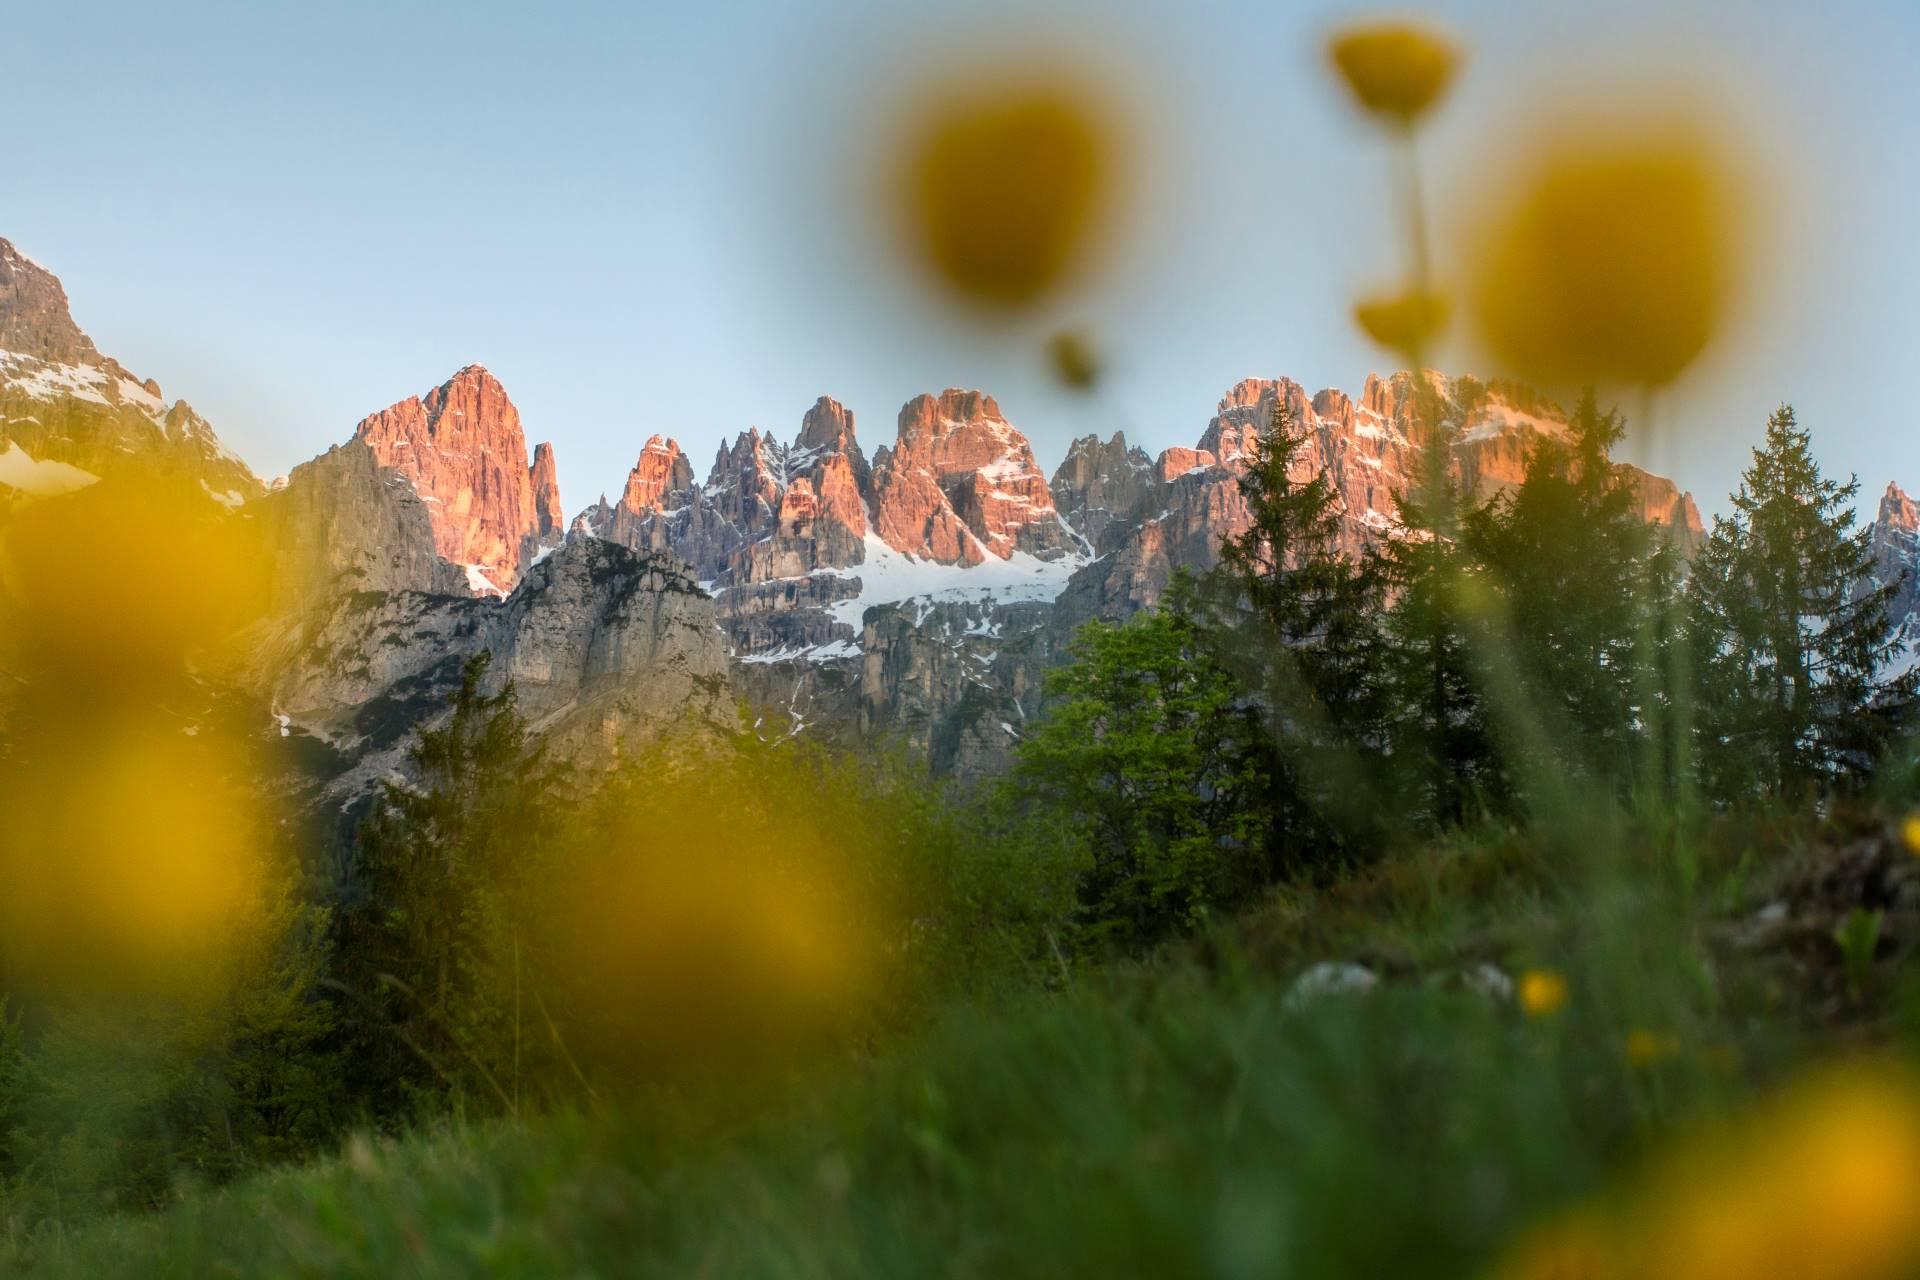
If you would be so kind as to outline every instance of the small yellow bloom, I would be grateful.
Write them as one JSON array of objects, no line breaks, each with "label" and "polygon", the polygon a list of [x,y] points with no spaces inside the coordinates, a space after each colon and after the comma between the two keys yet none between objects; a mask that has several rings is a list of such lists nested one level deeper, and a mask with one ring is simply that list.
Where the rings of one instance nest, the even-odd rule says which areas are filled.
[{"label": "small yellow bloom", "polygon": [[1913,856],[1920,857],[1920,810],[1908,815],[1902,825],[1902,836],[1907,849]]},{"label": "small yellow bloom", "polygon": [[1394,296],[1363,299],[1355,305],[1354,316],[1357,324],[1375,343],[1415,364],[1421,363],[1423,356],[1444,330],[1448,317],[1448,305],[1444,298],[1434,293],[1409,290]]},{"label": "small yellow bloom", "polygon": [[1635,1028],[1628,1033],[1625,1043],[1627,1061],[1634,1067],[1649,1067],[1671,1058],[1677,1054],[1680,1046],[1678,1038],[1668,1033],[1657,1032],[1646,1028]]},{"label": "small yellow bloom", "polygon": [[1066,282],[1085,265],[1117,203],[1123,148],[1109,103],[1057,68],[1026,79],[997,76],[957,78],[918,115],[893,163],[894,217],[910,252],[931,275],[965,303],[1002,310],[1028,307]]},{"label": "small yellow bloom", "polygon": [[1522,974],[1517,991],[1520,1006],[1531,1017],[1545,1017],[1558,1012],[1567,1002],[1569,990],[1565,977],[1553,969],[1533,969]]},{"label": "small yellow bloom", "polygon": [[1100,360],[1087,336],[1080,331],[1063,331],[1054,335],[1047,343],[1047,354],[1052,370],[1061,383],[1077,392],[1091,390],[1098,381],[1101,373]]},{"label": "small yellow bloom", "polygon": [[1447,92],[1459,64],[1459,52],[1452,42],[1434,32],[1406,23],[1386,23],[1348,28],[1335,36],[1328,49],[1331,62],[1363,110],[1399,128],[1410,128]]}]

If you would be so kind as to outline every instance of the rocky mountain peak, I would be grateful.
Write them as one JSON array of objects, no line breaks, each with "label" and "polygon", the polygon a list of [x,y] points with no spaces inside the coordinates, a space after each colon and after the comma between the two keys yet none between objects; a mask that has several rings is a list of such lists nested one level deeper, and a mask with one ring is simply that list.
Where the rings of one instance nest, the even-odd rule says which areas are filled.
[{"label": "rocky mountain peak", "polygon": [[990,557],[1005,560],[1018,551],[1055,559],[1071,547],[1073,538],[1061,524],[1047,480],[1037,464],[1028,438],[1005,419],[994,399],[982,392],[949,388],[938,396],[922,395],[906,403],[899,414],[896,445],[876,459],[873,471],[874,527],[879,537],[898,552],[946,563],[978,564]]},{"label": "rocky mountain peak", "polygon": [[1106,530],[1133,510],[1153,481],[1154,462],[1142,449],[1128,446],[1123,432],[1116,431],[1106,442],[1091,434],[1074,439],[1049,484],[1059,515],[1091,545],[1097,547]]},{"label": "rocky mountain peak", "polygon": [[835,399],[822,395],[805,414],[793,449],[794,453],[830,451],[852,452],[858,449],[855,437],[854,414]]},{"label": "rocky mountain peak", "polygon": [[53,464],[78,469],[88,479],[131,473],[166,476],[202,486],[209,496],[227,506],[238,506],[263,492],[263,485],[183,400],[167,405],[157,380],[139,378],[100,351],[73,319],[64,287],[57,276],[0,238],[0,454],[24,455],[18,466]]},{"label": "rocky mountain peak", "polygon": [[430,510],[437,553],[443,558],[466,569],[476,592],[511,592],[539,536],[539,521],[526,442],[519,414],[503,386],[483,365],[467,366],[424,396],[409,397],[361,421],[353,437],[369,445],[380,464],[407,477]]},{"label": "rocky mountain peak", "polygon": [[557,478],[557,468],[553,447],[550,442],[542,442],[535,447],[530,479],[534,499],[536,536],[544,541],[556,540],[564,535],[566,525]]},{"label": "rocky mountain peak", "polygon": [[1890,482],[1881,498],[1876,517],[1868,532],[1876,579],[1883,585],[1892,584],[1896,588],[1889,605],[1889,616],[1905,627],[1905,652],[1895,660],[1903,666],[1920,661],[1920,511],[1911,497],[1898,485]]},{"label": "rocky mountain peak", "polygon": [[628,477],[620,503],[635,514],[664,509],[671,494],[690,489],[693,484],[692,466],[676,441],[656,434],[649,437]]},{"label": "rocky mountain peak", "polygon": [[61,281],[6,240],[0,238],[0,350],[56,364],[97,366],[104,361],[93,342],[72,319],[68,298]]},{"label": "rocky mountain peak", "polygon": [[1913,532],[1920,532],[1920,509],[1909,495],[1896,483],[1890,482],[1881,498],[1875,524],[1885,529],[1897,529]]}]

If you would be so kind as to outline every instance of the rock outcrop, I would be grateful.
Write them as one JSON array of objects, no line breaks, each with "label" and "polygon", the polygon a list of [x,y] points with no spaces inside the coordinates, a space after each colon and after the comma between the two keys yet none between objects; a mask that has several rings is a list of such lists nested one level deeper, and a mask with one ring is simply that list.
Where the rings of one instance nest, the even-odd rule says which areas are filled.
[{"label": "rock outcrop", "polygon": [[552,444],[543,442],[536,446],[530,471],[530,482],[534,505],[534,538],[540,547],[556,547],[564,537],[567,525],[558,484],[557,466]]},{"label": "rock outcrop", "polygon": [[1051,491],[1025,436],[1008,423],[992,396],[950,388],[939,396],[923,395],[911,401],[900,411],[896,444],[876,454],[873,470],[874,527],[879,537],[897,551],[946,564],[978,564],[990,557],[1005,560],[1018,551],[1050,559],[1067,553],[1072,540],[1058,517]]},{"label": "rock outcrop", "polygon": [[1890,483],[1881,498],[1869,535],[1877,580],[1883,584],[1896,584],[1896,591],[1889,607],[1889,617],[1906,628],[1905,642],[1907,649],[1901,664],[1910,666],[1920,654],[1920,507],[1898,484]]},{"label": "rock outcrop", "polygon": [[401,590],[345,592],[265,654],[260,678],[285,731],[316,743],[314,755],[326,762],[312,782],[321,798],[348,802],[405,765],[406,749],[421,729],[443,717],[467,659],[483,651],[491,655],[484,690],[495,693],[510,679],[532,728],[544,734],[564,759],[611,764],[623,750],[661,733],[716,732],[733,721],[726,640],[715,622],[712,602],[676,557],[636,553],[590,536],[573,539],[529,568],[514,592],[503,599],[454,597]]},{"label": "rock outcrop", "polygon": [[210,425],[183,400],[166,401],[156,380],[140,378],[100,351],[72,319],[65,290],[58,278],[0,238],[0,495],[8,506],[16,493],[66,491],[92,479],[114,476],[161,478],[203,489],[212,499],[236,508],[260,495],[265,487],[245,464],[221,443]]},{"label": "rock outcrop", "polygon": [[[1353,555],[1395,527],[1396,495],[1413,487],[1432,427],[1417,407],[1418,385],[1410,372],[1369,378],[1357,399],[1330,388],[1311,396],[1289,379],[1247,379],[1229,389],[1195,447],[1164,450],[1122,517],[1107,517],[1094,546],[1102,558],[1076,576],[1060,600],[1065,625],[1095,617],[1120,618],[1156,602],[1176,567],[1201,572],[1215,564],[1222,541],[1245,530],[1251,519],[1238,482],[1281,402],[1304,439],[1292,472],[1300,480],[1324,470],[1341,501],[1340,546]],[[1527,459],[1542,442],[1568,439],[1568,417],[1557,405],[1516,386],[1424,373],[1458,431],[1450,446],[1452,472],[1470,498],[1482,500],[1514,487],[1524,478]],[[1621,463],[1616,469],[1650,523],[1664,526],[1684,552],[1695,549],[1705,534],[1693,499],[1667,480]],[[1072,491],[1072,476],[1057,473],[1055,486]]]},{"label": "rock outcrop", "polygon": [[1097,546],[1108,527],[1127,518],[1139,507],[1156,478],[1155,463],[1141,448],[1128,446],[1123,433],[1117,431],[1105,443],[1092,434],[1074,440],[1049,485],[1060,518],[1089,545]]},{"label": "rock outcrop", "polygon": [[[380,464],[404,475],[431,509],[435,548],[441,557],[463,568],[476,594],[507,594],[541,545],[544,524],[536,502],[534,476],[518,411],[497,379],[481,365],[469,365],[423,397],[410,397],[362,420],[354,436],[371,448]],[[550,500],[557,504],[557,485]],[[550,446],[547,467],[552,469]]]},{"label": "rock outcrop", "polygon": [[257,513],[266,528],[273,561],[274,613],[288,619],[328,608],[339,596],[360,592],[438,594],[460,596],[469,595],[465,571],[438,555],[430,509],[405,476],[380,464],[371,447],[356,438],[294,469],[283,486],[259,500]]}]

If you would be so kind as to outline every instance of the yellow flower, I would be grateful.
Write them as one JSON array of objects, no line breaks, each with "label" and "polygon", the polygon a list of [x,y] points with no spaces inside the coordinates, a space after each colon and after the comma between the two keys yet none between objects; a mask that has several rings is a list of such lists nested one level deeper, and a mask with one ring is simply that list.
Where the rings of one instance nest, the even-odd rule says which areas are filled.
[{"label": "yellow flower", "polygon": [[1078,331],[1063,331],[1054,335],[1047,343],[1047,355],[1054,374],[1067,387],[1080,391],[1090,390],[1098,381],[1101,371],[1099,358],[1086,335]]},{"label": "yellow flower", "polygon": [[1671,1058],[1680,1051],[1678,1037],[1644,1028],[1635,1028],[1628,1033],[1625,1043],[1626,1058],[1631,1065],[1637,1067],[1649,1067]]},{"label": "yellow flower", "polygon": [[[258,541],[260,521],[231,517],[197,488],[161,481],[111,479],[54,501],[37,503],[14,517],[0,534],[0,613],[9,614],[28,645],[30,663],[95,688],[119,687],[177,668],[190,652],[218,641],[265,608],[271,565]],[[125,572],[127,547],[143,548],[139,572]]]},{"label": "yellow flower", "polygon": [[1861,1280],[1901,1273],[1920,1256],[1920,1101],[1909,1078],[1882,1068],[1855,1064],[1816,1075],[1756,1110],[1724,1143],[1684,1153],[1646,1193],[1645,1274],[1713,1280],[1723,1276],[1793,1277],[1797,1280]]},{"label": "yellow flower", "polygon": [[0,772],[0,863],[0,963],[38,990],[68,997],[215,999],[268,926],[269,896],[275,878],[267,817],[250,782],[245,754],[210,733],[190,737],[140,716],[116,720],[94,713],[73,727],[44,723],[21,743],[21,757]]},{"label": "yellow flower", "polygon": [[1569,992],[1566,980],[1559,972],[1548,969],[1533,969],[1522,973],[1517,992],[1521,1008],[1531,1017],[1544,1017],[1558,1012],[1567,1002]]},{"label": "yellow flower", "polygon": [[1354,308],[1355,323],[1376,343],[1416,364],[1444,330],[1448,316],[1447,300],[1437,294],[1408,290],[1394,296],[1363,299]]},{"label": "yellow flower", "polygon": [[1729,165],[1722,149],[1684,121],[1665,120],[1643,127],[1563,130],[1546,136],[1519,168],[1504,205],[1488,218],[1476,237],[1471,303],[1482,338],[1514,374],[1548,385],[1615,384],[1658,386],[1672,382],[1697,359],[1724,325],[1739,264],[1742,228]]},{"label": "yellow flower", "polygon": [[1755,1108],[1741,1122],[1681,1145],[1624,1195],[1583,1206],[1522,1236],[1493,1270],[1498,1280],[1598,1280],[1602,1277],[1652,1277],[1662,1280],[1866,1280],[1911,1273],[1920,1256],[1920,1093],[1904,1071],[1854,1063],[1815,1075]]},{"label": "yellow flower", "polygon": [[1902,824],[1902,836],[1909,853],[1916,857],[1920,857],[1920,810],[1908,815]]},{"label": "yellow flower", "polygon": [[1349,28],[1335,35],[1327,50],[1332,64],[1362,108],[1392,125],[1408,129],[1445,94],[1458,67],[1459,55],[1455,45],[1438,34],[1407,23],[1384,23]]},{"label": "yellow flower", "polygon": [[1001,309],[1026,308],[1070,279],[1086,262],[1116,203],[1122,148],[1108,103],[1056,69],[1024,80],[1003,75],[956,78],[957,88],[939,97],[916,117],[896,158],[891,192],[909,251],[939,282],[968,304]]}]

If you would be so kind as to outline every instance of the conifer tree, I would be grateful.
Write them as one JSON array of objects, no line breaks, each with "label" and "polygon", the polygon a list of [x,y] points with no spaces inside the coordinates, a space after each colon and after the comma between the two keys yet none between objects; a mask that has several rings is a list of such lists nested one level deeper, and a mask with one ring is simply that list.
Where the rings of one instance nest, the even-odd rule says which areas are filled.
[{"label": "conifer tree", "polygon": [[1645,520],[1609,452],[1625,430],[1618,412],[1601,412],[1591,389],[1579,401],[1564,441],[1542,440],[1531,453],[1521,485],[1468,516],[1463,533],[1498,596],[1505,624],[1502,652],[1488,655],[1491,678],[1507,680],[1543,732],[1541,739],[1562,753],[1561,764],[1625,784],[1652,749],[1651,729],[1663,719],[1664,627],[1674,581],[1676,553],[1658,529]]},{"label": "conifer tree", "polygon": [[513,1070],[527,1012],[513,1003],[519,938],[530,884],[537,877],[548,815],[543,749],[529,740],[511,683],[491,696],[480,692],[490,658],[484,652],[466,662],[451,717],[443,727],[423,733],[412,754],[420,782],[385,784],[357,834],[353,883],[359,897],[342,911],[338,949],[345,993],[342,1017],[349,1025],[356,1067],[367,1075],[356,1088],[386,1109],[402,1111],[426,1095],[453,1089],[487,1105],[511,1106],[517,1098]]},{"label": "conifer tree", "polygon": [[1888,608],[1898,584],[1875,584],[1868,530],[1854,531],[1857,478],[1843,484],[1822,476],[1791,406],[1783,406],[1769,417],[1765,437],[1732,500],[1732,514],[1719,518],[1693,567],[1687,595],[1687,619],[1697,670],[1702,768],[1710,792],[1725,798],[1762,791],[1791,796],[1863,773],[1896,734],[1915,697],[1915,673],[1889,677],[1884,668],[1904,639]]},{"label": "conifer tree", "polygon": [[1451,466],[1453,445],[1477,397],[1465,393],[1452,402],[1443,401],[1430,381],[1423,379],[1416,406],[1427,428],[1416,487],[1395,495],[1397,524],[1375,554],[1388,599],[1383,622],[1383,670],[1392,710],[1388,739],[1399,782],[1412,815],[1438,825],[1461,820],[1475,800],[1496,789],[1497,766],[1480,686],[1481,671],[1465,611],[1477,578],[1474,564],[1458,540],[1466,499]]},{"label": "conifer tree", "polygon": [[1351,857],[1377,843],[1380,810],[1375,792],[1386,724],[1378,611],[1383,583],[1371,557],[1348,558],[1339,547],[1343,501],[1323,468],[1303,480],[1293,477],[1308,442],[1282,391],[1239,480],[1253,519],[1246,531],[1225,541],[1209,588],[1214,608],[1227,619],[1222,659],[1254,690],[1268,717],[1270,850],[1320,859]]}]

